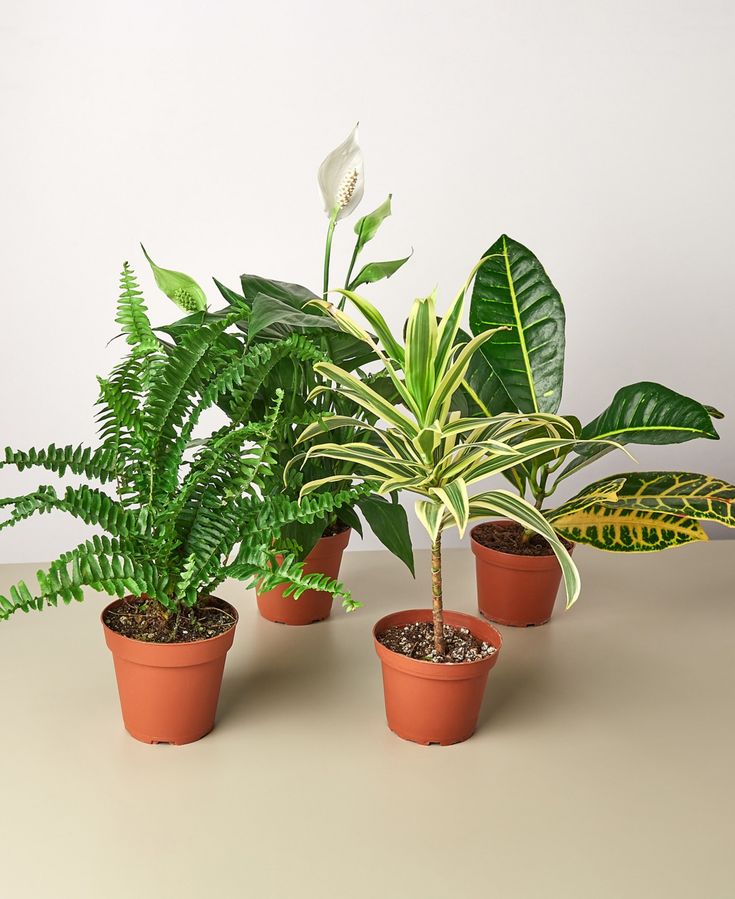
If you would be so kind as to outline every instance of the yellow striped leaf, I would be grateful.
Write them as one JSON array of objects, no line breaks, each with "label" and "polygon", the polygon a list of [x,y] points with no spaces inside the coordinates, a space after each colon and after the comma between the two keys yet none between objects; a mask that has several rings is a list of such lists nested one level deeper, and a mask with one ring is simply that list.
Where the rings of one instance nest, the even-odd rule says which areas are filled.
[{"label": "yellow striped leaf", "polygon": [[573,542],[590,545],[602,550],[617,552],[647,552],[658,551],[698,540],[708,540],[707,535],[696,520],[678,516],[603,505],[594,505],[573,513],[566,517],[555,518],[553,524],[558,533]]},{"label": "yellow striped leaf", "polygon": [[439,499],[448,510],[457,526],[459,531],[460,537],[463,536],[469,520],[469,499],[466,483],[459,477],[455,481],[447,483],[442,487],[431,487],[430,492]]}]

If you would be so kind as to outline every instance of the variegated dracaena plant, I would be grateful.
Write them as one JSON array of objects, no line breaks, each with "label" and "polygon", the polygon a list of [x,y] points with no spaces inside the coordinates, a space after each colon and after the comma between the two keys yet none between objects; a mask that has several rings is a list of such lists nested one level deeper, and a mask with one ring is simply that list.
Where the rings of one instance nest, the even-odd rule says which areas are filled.
[{"label": "variegated dracaena plant", "polygon": [[[321,362],[314,367],[327,383],[316,388],[316,393],[338,391],[368,412],[375,424],[336,415],[308,426],[299,439],[305,443],[344,426],[353,427],[360,438],[348,443],[324,442],[314,444],[293,463],[319,457],[350,462],[353,477],[366,481],[382,494],[405,490],[417,494],[416,511],[431,540],[433,615],[435,649],[442,656],[445,652],[442,606],[441,538],[443,529],[456,524],[462,534],[471,518],[501,514],[546,537],[561,563],[569,606],[576,600],[580,588],[579,575],[568,553],[547,520],[525,500],[502,488],[471,494],[472,487],[490,476],[575,444],[574,430],[563,418],[542,412],[531,415],[514,413],[491,416],[463,416],[452,410],[453,398],[461,388],[474,355],[503,328],[489,328],[462,345],[457,340],[468,280],[441,321],[437,321],[435,296],[416,300],[408,320],[404,346],[395,339],[378,309],[349,289],[341,292],[356,305],[371,327],[376,340],[337,307],[327,307],[341,327],[373,348],[400,399],[398,406],[388,401],[353,374],[334,364]],[[332,477],[307,483],[301,494],[323,487]]]},{"label": "variegated dracaena plant", "polygon": [[[723,416],[715,409],[657,383],[645,381],[621,387],[606,410],[584,426],[573,415],[565,418],[581,440],[509,469],[505,473],[522,497],[529,493],[554,529],[565,538],[606,550],[628,552],[654,551],[708,538],[699,521],[710,519],[735,528],[735,486],[712,476],[678,471],[636,471],[610,476],[597,481],[557,508],[544,509],[545,502],[565,479],[609,452],[613,444],[674,444],[698,438],[719,439],[711,419]],[[565,315],[562,299],[537,258],[524,246],[503,234],[489,249],[477,273],[470,307],[470,330],[477,335],[492,327],[508,327],[502,338],[486,343],[473,360],[462,401],[468,414],[494,414],[512,412],[557,414],[560,405],[564,373]]]}]

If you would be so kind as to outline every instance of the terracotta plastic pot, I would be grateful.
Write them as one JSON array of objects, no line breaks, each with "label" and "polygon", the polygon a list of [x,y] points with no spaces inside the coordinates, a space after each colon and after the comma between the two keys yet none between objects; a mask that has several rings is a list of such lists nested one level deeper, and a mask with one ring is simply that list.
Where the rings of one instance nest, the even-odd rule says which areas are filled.
[{"label": "terracotta plastic pot", "polygon": [[[321,591],[307,590],[296,600],[291,596],[284,596],[285,585],[263,593],[256,592],[258,608],[263,617],[273,622],[290,625],[306,625],[327,619],[331,613],[333,598],[331,594]],[[338,534],[321,538],[309,555],[305,559],[304,572],[308,574],[324,574],[333,579],[338,579],[343,553],[350,540],[351,528]]]},{"label": "terracotta plastic pot", "polygon": [[[490,620],[504,625],[520,627],[542,625],[550,620],[562,576],[561,568],[555,555],[539,556],[523,556],[498,551],[484,546],[474,539],[474,527],[471,532],[471,547],[476,559],[476,570],[478,605],[480,613]],[[491,522],[494,526],[503,527],[511,526],[513,522],[501,520]]]},{"label": "terracotta plastic pot", "polygon": [[125,600],[117,600],[104,609],[102,620],[106,643],[112,653],[125,728],[136,739],[146,743],[169,743],[179,745],[197,741],[213,729],[226,655],[233,642],[237,618],[236,609],[225,603],[235,622],[229,630],[213,638],[193,642],[164,644],[139,641],[116,633],[103,622],[106,611],[119,605]]},{"label": "terracotta plastic pot", "polygon": [[445,624],[468,628],[474,636],[494,646],[497,651],[483,660],[461,663],[436,663],[412,659],[389,650],[378,641],[377,636],[391,627],[432,620],[431,610],[422,609],[397,612],[380,619],[373,629],[374,644],[382,666],[387,723],[391,730],[404,739],[423,744],[449,745],[467,740],[475,730],[489,671],[497,661],[502,642],[499,632],[485,621],[463,613],[444,611]]}]

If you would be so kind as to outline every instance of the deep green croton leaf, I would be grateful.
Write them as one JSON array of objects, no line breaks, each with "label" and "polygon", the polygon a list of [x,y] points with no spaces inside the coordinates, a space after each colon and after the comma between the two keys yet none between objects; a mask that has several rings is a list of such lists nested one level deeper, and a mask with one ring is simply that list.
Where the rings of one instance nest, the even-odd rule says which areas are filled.
[{"label": "deep green croton leaf", "polygon": [[541,411],[554,413],[558,410],[562,394],[565,342],[565,314],[561,298],[538,259],[524,246],[503,234],[485,253],[486,260],[478,269],[473,290],[470,313],[470,326],[474,335],[498,326],[507,326],[511,329],[483,345],[483,353],[511,399],[520,411],[529,413]]},{"label": "deep green croton leaf", "polygon": [[[505,412],[514,412],[518,409],[509,396],[502,383],[493,370],[484,353],[478,352],[471,357],[463,385],[463,389],[453,396],[453,407],[460,411],[463,416],[492,416]],[[467,343],[471,338],[463,329],[458,329],[457,344]],[[494,339],[500,339],[497,334]]]},{"label": "deep green croton leaf", "polygon": [[[608,408],[582,429],[580,436],[582,440],[611,440],[621,444],[645,444],[658,445],[678,443],[698,438],[719,439],[707,407],[695,400],[654,382],[645,381],[626,386],[618,390]],[[562,478],[606,454],[614,448],[609,445],[582,444],[577,450],[577,457],[571,461],[562,473]]]}]

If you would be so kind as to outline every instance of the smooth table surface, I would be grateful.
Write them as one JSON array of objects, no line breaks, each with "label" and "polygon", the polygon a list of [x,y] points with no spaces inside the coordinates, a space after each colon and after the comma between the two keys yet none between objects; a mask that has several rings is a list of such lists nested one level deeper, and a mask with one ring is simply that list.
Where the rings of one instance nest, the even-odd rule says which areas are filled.
[{"label": "smooth table surface", "polygon": [[[417,552],[417,582],[386,552],[347,552],[342,576],[366,607],[349,616],[336,609],[330,621],[299,629],[259,619],[252,596],[233,583],[218,592],[240,609],[241,619],[225,672],[217,726],[203,741],[183,747],[142,745],[122,728],[111,660],[98,619],[103,601],[92,594],[84,604],[22,615],[0,625],[0,771],[0,896],[10,899],[156,899],[206,897],[253,899],[484,896],[602,899],[617,897],[731,899],[735,894],[735,673],[735,542],[721,541],[650,555],[622,557],[581,549],[575,556],[583,574],[584,592],[577,605],[541,628],[503,629],[503,653],[490,676],[478,732],[466,743],[451,747],[424,747],[401,741],[385,727],[380,673],[370,634],[373,621],[390,610],[428,605],[428,554]],[[468,549],[446,552],[446,607],[475,611],[474,560]],[[38,566],[0,566],[2,589]]]}]

